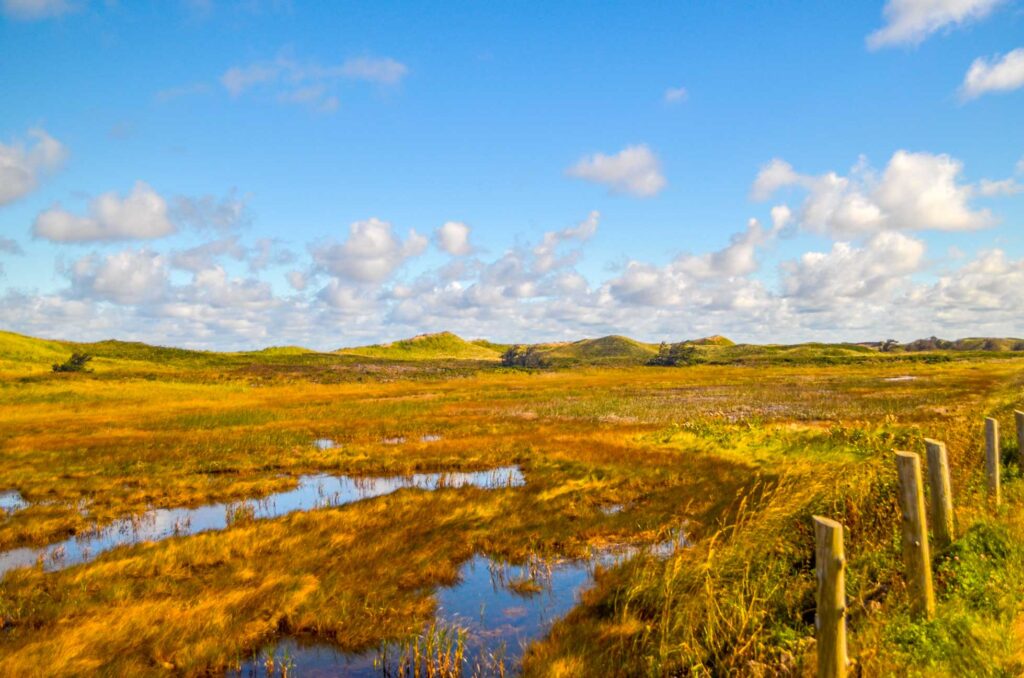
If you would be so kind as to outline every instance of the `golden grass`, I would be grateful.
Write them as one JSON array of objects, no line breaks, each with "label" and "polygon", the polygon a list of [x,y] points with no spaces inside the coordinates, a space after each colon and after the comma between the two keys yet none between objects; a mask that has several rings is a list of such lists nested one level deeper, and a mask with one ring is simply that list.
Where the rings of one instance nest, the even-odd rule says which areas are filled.
[{"label": "golden grass", "polygon": [[[911,664],[887,629],[904,605],[896,561],[889,452],[896,446],[919,449],[921,436],[947,438],[963,528],[983,517],[977,450],[980,415],[1018,403],[1023,366],[1012,360],[973,362],[758,368],[725,367],[594,369],[554,372],[358,373],[368,380],[328,382],[333,366],[297,374],[289,366],[261,365],[258,372],[207,365],[140,370],[116,362],[107,374],[0,377],[0,489],[18,489],[33,506],[0,522],[0,548],[43,543],[155,507],[194,505],[263,495],[293,486],[295,475],[310,472],[374,474],[522,465],[528,485],[500,490],[404,491],[370,501],[264,521],[239,520],[226,530],[111,551],[91,563],[48,575],[35,568],[11,572],[0,584],[0,675],[201,673],[229,668],[267,642],[285,635],[314,636],[356,651],[421,630],[433,615],[432,588],[454,581],[460,564],[477,552],[519,563],[531,555],[579,555],[601,544],[650,540],[683,523],[697,544],[663,560],[644,556],[600,574],[598,585],[579,608],[529,651],[524,668],[533,675],[802,672],[811,658],[807,601],[813,598],[809,512],[824,511],[847,523],[851,596],[861,607],[850,642],[863,667],[879,674]],[[339,442],[336,449],[317,450],[310,443],[321,436]],[[621,513],[606,515],[602,507],[623,504]],[[908,374],[915,381],[885,381]]]}]

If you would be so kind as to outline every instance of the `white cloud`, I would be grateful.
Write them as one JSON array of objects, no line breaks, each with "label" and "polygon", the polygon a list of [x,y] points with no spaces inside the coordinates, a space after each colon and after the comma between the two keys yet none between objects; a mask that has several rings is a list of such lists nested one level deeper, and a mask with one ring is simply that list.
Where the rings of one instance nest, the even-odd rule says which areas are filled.
[{"label": "white cloud", "polygon": [[907,275],[918,271],[924,262],[925,246],[922,241],[894,232],[883,231],[872,236],[863,247],[857,247],[845,242],[836,242],[829,253],[807,252],[794,262],[787,262],[782,265],[783,277],[782,283],[784,295],[795,299],[801,310],[839,310],[848,299],[875,299],[892,291],[893,287],[905,281]]},{"label": "white cloud", "polygon": [[282,72],[282,67],[274,63],[261,63],[240,67],[230,67],[221,77],[221,82],[231,95],[235,97],[239,96],[246,90],[255,85],[276,80]]},{"label": "white cloud", "polygon": [[209,242],[182,251],[172,252],[169,258],[170,265],[181,270],[196,272],[215,267],[219,258],[227,256],[237,261],[243,261],[248,255],[248,250],[239,241],[237,237],[233,236]]},{"label": "white cloud", "polygon": [[395,86],[410,72],[407,66],[391,58],[358,57],[348,59],[340,64],[323,66],[314,62],[301,62],[288,55],[282,55],[273,60],[232,67],[225,71],[219,80],[232,97],[239,97],[248,90],[263,86],[277,93],[275,97],[281,103],[304,105],[319,112],[332,112],[338,109],[340,102],[332,89],[339,80],[371,82],[380,85]]},{"label": "white cloud", "polygon": [[793,216],[790,208],[784,204],[773,206],[770,211],[773,228],[776,232],[781,231],[787,227],[792,221]]},{"label": "white cloud", "polygon": [[210,230],[222,232],[228,232],[248,224],[252,220],[248,210],[246,197],[239,197],[233,188],[228,194],[221,198],[211,195],[205,195],[193,197],[185,196],[177,196],[172,199],[169,212],[174,222],[179,224],[188,225],[200,230]]},{"label": "white cloud", "polygon": [[195,273],[191,284],[177,291],[177,303],[210,309],[229,309],[233,313],[246,309],[258,311],[272,305],[274,301],[270,287],[267,283],[254,279],[231,278],[221,266],[215,266]]},{"label": "white cloud", "polygon": [[248,267],[251,272],[258,272],[273,266],[284,266],[295,262],[296,255],[291,250],[284,246],[279,239],[261,238],[255,241],[253,246],[247,250]]},{"label": "white cloud", "polygon": [[868,36],[866,42],[870,50],[897,45],[917,45],[937,31],[961,26],[985,18],[1004,0],[888,0],[883,9],[885,25]]},{"label": "white cloud", "polygon": [[972,211],[967,203],[973,191],[970,186],[958,184],[957,180],[962,172],[962,163],[948,156],[897,151],[891,159],[874,194],[876,200],[886,214],[892,228],[951,230],[971,230],[990,225],[993,221],[987,210]]},{"label": "white cloud", "polygon": [[149,250],[125,250],[102,258],[94,254],[78,259],[71,267],[72,286],[79,296],[103,300],[126,305],[153,302],[164,297],[168,283],[168,268],[166,258]]},{"label": "white cloud", "polygon": [[959,182],[963,164],[945,154],[914,153],[900,150],[893,155],[880,177],[862,159],[846,177],[832,172],[819,176],[800,175],[785,161],[776,159],[763,168],[753,184],[752,195],[763,200],[782,187],[799,186],[808,193],[799,215],[800,225],[809,230],[845,237],[869,234],[884,230],[973,230],[991,225],[995,220],[989,211],[971,209],[970,200],[975,194],[992,189]]},{"label": "white cloud", "polygon": [[625,148],[618,153],[610,156],[598,153],[583,158],[566,171],[569,176],[605,185],[614,193],[623,193],[643,198],[651,197],[659,193],[667,183],[661,172],[660,163],[652,151],[645,145],[633,145]]},{"label": "white cloud", "polygon": [[102,194],[91,201],[88,216],[80,216],[67,212],[57,205],[36,216],[33,228],[34,234],[38,237],[59,242],[76,242],[158,238],[173,233],[176,229],[168,217],[168,207],[166,201],[143,181],[137,181],[131,193],[126,197],[122,198],[113,192]]},{"label": "white cloud", "polygon": [[[939,317],[949,323],[974,330],[971,324],[976,318],[982,326],[998,319],[1009,320],[1019,333],[1019,309],[1024,302],[1024,259],[1010,260],[1000,249],[984,250],[961,268],[940,277],[934,285],[918,293],[918,301],[934,309]],[[971,336],[983,336],[979,331]]]},{"label": "white cloud", "polygon": [[468,254],[472,251],[472,247],[469,241],[470,227],[462,222],[449,221],[445,223],[435,231],[435,240],[438,246],[444,251],[454,256],[463,256]]},{"label": "white cloud", "polygon": [[792,166],[782,159],[774,158],[760,169],[752,187],[751,195],[754,200],[764,200],[769,198],[778,190],[786,186],[805,184],[805,178],[795,172]]},{"label": "white cloud", "polygon": [[[35,295],[12,291],[0,296],[0,317],[14,331],[84,340],[113,337],[205,348],[243,348],[290,342],[324,349],[442,329],[507,341],[543,341],[622,333],[649,340],[676,340],[717,333],[754,341],[845,340],[1019,333],[1019,306],[1024,303],[1024,264],[995,249],[972,258],[927,260],[923,242],[905,233],[881,230],[782,262],[776,279],[762,270],[761,258],[794,216],[784,204],[771,209],[771,229],[753,219],[718,250],[680,254],[664,265],[631,260],[615,272],[590,281],[576,269],[599,226],[598,213],[486,259],[473,250],[410,278],[396,275],[404,263],[425,249],[428,240],[413,232],[402,239],[388,223],[375,219],[350,225],[347,238],[310,247],[311,261],[274,271],[275,284],[288,283],[278,294],[255,271],[284,259],[273,241],[243,243],[237,234],[184,250],[160,253],[147,249],[88,255],[62,270],[70,282],[62,293]],[[229,270],[248,264],[250,276],[235,277]],[[937,282],[916,282],[941,266]],[[863,166],[856,173],[863,182],[873,173]]]},{"label": "white cloud", "polygon": [[21,20],[34,20],[57,17],[76,10],[75,5],[67,0],[2,0],[3,12],[10,17]]},{"label": "white cloud", "polygon": [[719,250],[702,254],[684,254],[662,267],[636,261],[628,262],[623,272],[607,284],[611,296],[623,303],[659,307],[693,306],[716,310],[750,308],[761,304],[766,297],[760,284],[745,278],[758,269],[757,249],[772,237],[773,233],[766,232],[756,219],[751,219],[746,230],[731,237],[729,245]]},{"label": "white cloud", "polygon": [[579,255],[578,250],[571,252],[564,257],[558,258],[557,253],[558,246],[569,241],[587,242],[596,232],[600,219],[600,213],[595,210],[590,212],[586,218],[575,226],[558,231],[550,231],[545,233],[541,243],[532,249],[532,253],[534,258],[533,269],[542,274],[575,262]]},{"label": "white cloud", "polygon": [[979,58],[974,61],[966,74],[960,90],[963,99],[973,99],[990,92],[1005,92],[1024,87],[1024,48],[1017,48],[1000,57],[996,56],[990,59]]},{"label": "white cloud", "polygon": [[685,101],[688,97],[688,92],[686,88],[681,86],[679,87],[671,87],[667,89],[664,94],[664,101],[667,103],[679,103]]},{"label": "white cloud", "polygon": [[757,248],[770,238],[771,234],[765,232],[756,219],[751,219],[745,232],[734,234],[730,239],[729,245],[721,250],[699,255],[690,254],[678,257],[674,263],[675,267],[693,277],[699,279],[727,278],[745,275],[754,272],[758,266],[755,255]]},{"label": "white cloud", "polygon": [[1018,194],[1024,192],[1024,184],[1022,184],[1012,177],[1000,180],[996,180],[982,179],[978,184],[978,193],[983,196],[989,197],[994,196],[1008,196]]},{"label": "white cloud", "polygon": [[391,58],[360,57],[347,59],[340,67],[339,72],[347,78],[362,80],[380,84],[393,85],[398,84],[408,73],[408,66]]},{"label": "white cloud", "polygon": [[355,222],[350,225],[348,239],[342,243],[331,242],[323,243],[312,248],[311,252],[318,267],[335,276],[360,283],[379,283],[390,277],[405,261],[422,253],[428,244],[426,238],[411,229],[404,241],[394,235],[391,224],[376,218]]},{"label": "white cloud", "polygon": [[327,87],[323,84],[314,84],[278,94],[277,100],[282,103],[305,105],[317,112],[324,113],[333,113],[340,107],[340,101],[338,97],[327,93]]},{"label": "white cloud", "polygon": [[40,177],[60,167],[68,154],[62,144],[41,129],[33,129],[27,134],[36,141],[31,147],[26,147],[23,143],[16,141],[9,145],[0,144],[0,205],[8,204],[24,196],[36,188]]},{"label": "white cloud", "polygon": [[303,272],[296,270],[291,270],[286,275],[286,279],[288,283],[295,291],[302,292],[307,288],[308,282],[307,276]]}]

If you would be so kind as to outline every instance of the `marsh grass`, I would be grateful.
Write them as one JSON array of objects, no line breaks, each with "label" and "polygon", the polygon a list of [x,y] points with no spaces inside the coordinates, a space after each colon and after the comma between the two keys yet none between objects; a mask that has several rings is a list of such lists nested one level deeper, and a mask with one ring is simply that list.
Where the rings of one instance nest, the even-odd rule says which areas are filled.
[{"label": "marsh grass", "polygon": [[[655,543],[684,523],[691,546],[665,554],[642,550],[622,564],[597,568],[595,585],[579,607],[525,654],[524,669],[528,675],[776,675],[806,672],[813,663],[813,565],[809,515],[826,514],[848,526],[851,649],[866,676],[923,671],[951,675],[986,656],[994,674],[1016,667],[1012,639],[1024,568],[1020,561],[1022,484],[1011,463],[1005,470],[1007,510],[987,512],[980,463],[980,417],[994,411],[1007,431],[1024,376],[1020,361],[878,362],[833,366],[641,368],[530,372],[451,365],[394,365],[288,351],[257,356],[184,353],[121,344],[95,347],[96,373],[57,379],[35,367],[0,379],[0,487],[18,490],[30,505],[0,521],[0,548],[51,541],[154,508],[236,501],[239,513],[227,530],[112,550],[88,564],[49,574],[37,567],[11,572],[0,583],[0,675],[81,674],[201,674],[219,671],[283,636],[311,637],[356,652],[418,635],[434,618],[433,588],[453,584],[463,563],[477,553],[518,565],[539,557],[584,557],[611,544]],[[949,446],[961,541],[937,560],[940,621],[923,625],[909,618],[900,567],[891,449],[921,449],[924,436],[944,438]],[[489,491],[449,488],[433,493],[406,490],[365,502],[257,522],[246,519],[245,503],[293,487],[298,474],[319,472],[373,475],[490,468],[520,464],[528,484]],[[440,664],[452,669],[452,644],[434,638],[419,656],[447,657]],[[57,347],[41,346],[30,364],[44,367]],[[533,576],[509,583],[528,596],[540,580]],[[340,445],[318,450],[316,438],[330,438]],[[914,381],[885,381],[910,373]]]}]

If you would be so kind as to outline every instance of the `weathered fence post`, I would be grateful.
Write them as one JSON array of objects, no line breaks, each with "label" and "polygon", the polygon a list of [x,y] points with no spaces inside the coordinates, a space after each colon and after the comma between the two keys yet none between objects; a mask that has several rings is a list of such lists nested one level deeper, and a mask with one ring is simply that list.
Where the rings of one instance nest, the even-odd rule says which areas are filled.
[{"label": "weathered fence post", "polygon": [[846,611],[845,588],[845,559],[843,539],[843,526],[836,521],[814,515],[816,573],[817,577],[816,618],[818,665],[817,678],[843,678],[847,675]]},{"label": "weathered fence post", "polygon": [[945,443],[936,440],[925,439],[928,465],[928,479],[931,497],[931,523],[935,539],[940,548],[945,548],[952,543],[954,536],[954,518],[948,458]]},{"label": "weathered fence post", "polygon": [[1018,447],[1016,459],[1019,466],[1024,470],[1024,412],[1017,410],[1014,411],[1015,419]]},{"label": "weathered fence post", "polygon": [[925,514],[920,457],[915,453],[897,451],[896,456],[899,484],[899,496],[902,513],[902,540],[903,554],[912,608],[916,614],[929,618],[933,615],[935,606],[932,582],[930,555]]},{"label": "weathered fence post", "polygon": [[1000,454],[999,423],[995,418],[985,418],[986,464],[988,491],[995,506],[999,505],[1001,501],[1000,480]]}]

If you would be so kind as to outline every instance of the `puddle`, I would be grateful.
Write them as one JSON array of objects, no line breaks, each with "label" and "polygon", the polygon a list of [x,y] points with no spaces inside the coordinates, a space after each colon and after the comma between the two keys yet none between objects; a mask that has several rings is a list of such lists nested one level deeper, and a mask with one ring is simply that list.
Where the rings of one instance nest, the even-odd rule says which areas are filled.
[{"label": "puddle", "polygon": [[898,376],[883,378],[882,381],[889,382],[901,382],[917,380],[919,378],[915,376],[905,375],[903,376]]},{"label": "puddle", "polygon": [[10,514],[20,510],[28,506],[28,504],[22,497],[18,491],[14,490],[0,491],[0,513]]},{"label": "puddle", "polygon": [[420,436],[420,441],[425,443],[430,442],[437,442],[441,440],[442,436],[434,434],[428,434]]},{"label": "puddle", "polygon": [[53,571],[91,560],[101,553],[118,546],[161,540],[172,536],[187,535],[226,528],[234,516],[243,515],[257,520],[279,517],[293,512],[346,504],[388,494],[403,488],[413,488],[430,491],[445,488],[476,487],[486,489],[523,486],[525,481],[519,468],[514,465],[481,472],[422,473],[409,476],[367,477],[335,476],[323,474],[300,476],[297,488],[260,499],[241,502],[212,504],[195,508],[155,509],[133,518],[120,520],[100,529],[40,548],[21,548],[0,553],[0,576],[14,568],[34,565],[42,559],[44,570]]},{"label": "puddle", "polygon": [[599,507],[600,512],[607,516],[615,515],[621,513],[625,508],[624,504],[615,504],[604,506]]},{"label": "puddle", "polygon": [[[486,666],[497,657],[502,657],[507,668],[517,664],[528,642],[543,635],[554,621],[568,613],[578,601],[579,594],[591,582],[594,565],[590,562],[560,562],[552,565],[512,566],[497,564],[485,556],[477,555],[461,567],[459,584],[437,591],[437,620],[440,626],[463,628],[466,632],[465,655],[466,667]],[[229,674],[246,678],[272,676],[265,666],[265,656],[271,653],[281,662],[289,665],[288,671],[303,676],[349,676],[353,678],[366,678],[400,674],[394,670],[387,672],[385,668],[396,669],[402,653],[400,644],[392,644],[360,654],[345,653],[328,645],[287,638],[265,648],[257,659],[244,662],[241,671]],[[515,592],[510,583],[528,581],[537,581],[541,588],[535,593],[523,595]]]},{"label": "puddle", "polygon": [[395,437],[386,437],[382,439],[382,443],[386,445],[397,445],[406,443],[406,438],[403,436],[397,436]]},{"label": "puddle", "polygon": [[[459,584],[436,591],[437,609],[435,620],[439,627],[460,628],[466,632],[464,667],[466,675],[477,675],[473,670],[481,666],[483,675],[499,675],[496,661],[501,661],[509,674],[513,675],[527,645],[545,634],[554,622],[565,615],[578,603],[581,593],[592,584],[595,566],[611,566],[644,550],[662,558],[689,544],[682,533],[665,542],[643,547],[623,547],[601,551],[588,560],[539,561],[515,566],[498,563],[483,555],[476,555],[461,567]],[[346,676],[360,678],[400,675],[401,644],[393,643],[362,653],[346,653],[327,644],[308,639],[285,638],[263,648],[255,658],[243,662],[241,670],[227,674],[247,678],[269,678],[280,674],[281,664],[286,665],[288,673],[308,677]],[[277,672],[267,670],[267,655],[274,656]]]},{"label": "puddle", "polygon": [[313,441],[313,446],[320,450],[327,450],[334,449],[339,446],[334,440],[327,438],[319,438]]}]

